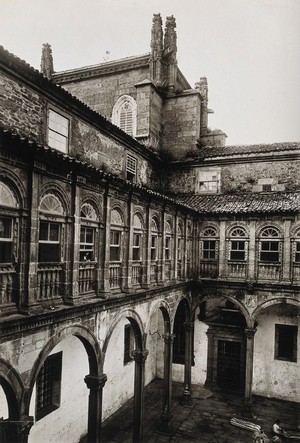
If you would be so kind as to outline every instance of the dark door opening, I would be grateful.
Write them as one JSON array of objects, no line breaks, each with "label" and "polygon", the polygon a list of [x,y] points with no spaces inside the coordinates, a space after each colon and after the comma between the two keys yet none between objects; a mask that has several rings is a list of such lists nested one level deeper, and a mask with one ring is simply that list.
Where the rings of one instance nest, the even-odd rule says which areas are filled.
[{"label": "dark door opening", "polygon": [[241,362],[242,354],[242,346],[241,342],[220,340],[218,342],[217,374],[217,384],[222,390],[239,391],[243,388],[242,365],[242,360]]}]

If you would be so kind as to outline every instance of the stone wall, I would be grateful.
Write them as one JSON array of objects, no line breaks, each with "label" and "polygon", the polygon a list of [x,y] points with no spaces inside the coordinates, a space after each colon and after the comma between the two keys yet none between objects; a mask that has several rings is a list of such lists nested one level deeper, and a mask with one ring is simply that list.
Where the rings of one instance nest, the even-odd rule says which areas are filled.
[{"label": "stone wall", "polygon": [[169,97],[165,100],[163,119],[163,149],[173,154],[176,159],[184,157],[185,153],[196,145],[200,135],[200,117],[201,105],[199,93],[191,92],[187,92],[173,97]]}]

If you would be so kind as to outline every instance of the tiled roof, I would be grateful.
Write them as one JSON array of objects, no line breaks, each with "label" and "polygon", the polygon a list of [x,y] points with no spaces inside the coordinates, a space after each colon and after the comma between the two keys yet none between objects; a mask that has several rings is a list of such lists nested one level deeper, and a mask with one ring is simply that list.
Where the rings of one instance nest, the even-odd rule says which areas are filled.
[{"label": "tiled roof", "polygon": [[258,193],[225,194],[207,195],[201,195],[181,194],[172,197],[180,203],[186,205],[192,209],[196,210],[200,214],[247,214],[268,213],[272,214],[277,213],[300,213],[300,191],[298,192],[280,192]]},{"label": "tiled roof", "polygon": [[239,145],[219,147],[210,146],[204,147],[199,149],[195,157],[200,160],[208,158],[220,157],[231,156],[244,156],[256,154],[271,153],[276,153],[284,151],[289,151],[300,150],[300,142],[283,142],[281,143],[266,144],[248,145]]}]

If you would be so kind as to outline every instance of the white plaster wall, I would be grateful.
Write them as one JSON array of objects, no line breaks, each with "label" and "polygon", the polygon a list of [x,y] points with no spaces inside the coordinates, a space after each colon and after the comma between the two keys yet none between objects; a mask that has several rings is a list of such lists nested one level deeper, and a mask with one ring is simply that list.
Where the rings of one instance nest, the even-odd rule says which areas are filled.
[{"label": "white plaster wall", "polygon": [[6,396],[3,389],[0,384],[0,419],[7,419],[8,417],[8,406]]},{"label": "white plaster wall", "polygon": [[206,333],[209,327],[204,323],[199,321],[196,316],[194,331],[194,346],[195,364],[192,368],[192,383],[199,384],[204,384],[206,380],[207,368],[207,352],[208,344],[207,337]]},{"label": "white plaster wall", "polygon": [[[253,393],[259,395],[300,402],[300,386],[299,382],[300,366],[300,354],[299,319],[296,317],[288,317],[283,315],[275,314],[269,311],[259,317],[257,331],[255,335],[254,346],[253,390]],[[297,363],[278,360],[274,359],[275,339],[275,323],[279,324],[298,325],[298,347],[297,351],[298,359]]]},{"label": "white plaster wall", "polygon": [[[88,405],[88,396],[89,392],[83,378],[89,373],[88,357],[82,343],[77,338],[72,336],[65,339],[52,350],[51,354],[62,351],[62,371],[61,394],[61,402],[60,407],[35,423],[30,432],[29,437],[29,443],[39,443],[43,442],[48,443],[74,443],[87,433]],[[34,389],[30,405],[30,415],[35,416],[35,406],[36,394]]]},{"label": "white plaster wall", "polygon": [[104,372],[107,376],[107,381],[103,390],[103,421],[107,418],[125,403],[129,399],[134,395],[134,372],[135,362],[133,361],[124,365],[124,326],[129,323],[125,317],[116,326],[110,338],[107,349],[104,364]]}]

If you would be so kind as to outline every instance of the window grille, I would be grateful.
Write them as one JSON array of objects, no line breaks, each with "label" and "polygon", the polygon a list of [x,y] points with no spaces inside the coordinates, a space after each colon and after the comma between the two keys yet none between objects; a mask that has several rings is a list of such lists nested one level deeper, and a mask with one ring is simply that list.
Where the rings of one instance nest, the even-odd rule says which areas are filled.
[{"label": "window grille", "polygon": [[42,418],[47,415],[60,406],[61,382],[62,356],[62,352],[60,352],[49,356],[45,361],[39,372],[37,379],[36,386],[36,419],[38,420]]},{"label": "window grille", "polygon": [[126,168],[126,179],[134,183],[136,176],[137,163],[136,158],[135,158],[129,155],[127,155]]},{"label": "window grille", "polygon": [[7,185],[2,182],[0,182],[0,205],[2,206],[6,206],[10,207],[17,208],[18,206],[16,199],[13,194],[13,193]]}]

